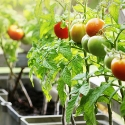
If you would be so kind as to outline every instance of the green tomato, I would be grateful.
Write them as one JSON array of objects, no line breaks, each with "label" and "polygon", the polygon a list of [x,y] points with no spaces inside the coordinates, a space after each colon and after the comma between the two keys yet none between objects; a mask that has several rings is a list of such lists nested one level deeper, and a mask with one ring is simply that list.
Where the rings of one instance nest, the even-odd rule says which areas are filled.
[{"label": "green tomato", "polygon": [[71,27],[70,34],[71,38],[74,42],[78,43],[82,43],[81,42],[82,37],[86,34],[85,25],[82,23],[76,23]]},{"label": "green tomato", "polygon": [[111,64],[112,60],[116,57],[115,56],[110,54],[106,54],[106,55],[104,59],[104,63],[107,68],[111,69]]},{"label": "green tomato", "polygon": [[32,44],[32,31],[31,31],[27,34],[25,34],[25,35],[21,41],[23,44]]},{"label": "green tomato", "polygon": [[105,56],[106,54],[105,50],[104,49],[105,45],[107,48],[111,48],[111,43],[110,45],[109,39],[108,41],[105,37],[101,36],[92,36],[88,41],[88,48],[89,52],[96,56]]},{"label": "green tomato", "polygon": [[87,35],[83,36],[83,37],[81,41],[82,48],[87,52],[89,52],[88,47],[88,41],[90,37]]}]

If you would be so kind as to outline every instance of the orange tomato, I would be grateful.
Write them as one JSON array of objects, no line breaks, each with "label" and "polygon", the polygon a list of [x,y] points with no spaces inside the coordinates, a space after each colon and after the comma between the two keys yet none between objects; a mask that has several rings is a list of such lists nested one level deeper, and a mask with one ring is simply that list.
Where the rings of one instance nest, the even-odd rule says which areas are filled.
[{"label": "orange tomato", "polygon": [[111,69],[114,76],[120,80],[125,81],[125,58],[120,59],[122,58],[114,58],[111,63]]},{"label": "orange tomato", "polygon": [[23,30],[16,25],[11,25],[8,29],[8,31],[7,32],[11,39],[16,40],[21,40],[23,38],[24,34]]},{"label": "orange tomato", "polygon": [[89,36],[93,36],[97,34],[103,27],[105,23],[104,22],[102,19],[97,18],[93,18],[89,20],[86,25],[86,32]]}]

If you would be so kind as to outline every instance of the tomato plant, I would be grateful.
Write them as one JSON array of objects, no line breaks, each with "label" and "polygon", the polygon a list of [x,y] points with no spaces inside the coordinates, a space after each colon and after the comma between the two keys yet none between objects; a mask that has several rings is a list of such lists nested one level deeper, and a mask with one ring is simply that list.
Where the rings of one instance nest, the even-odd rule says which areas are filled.
[{"label": "tomato plant", "polygon": [[88,42],[88,48],[89,52],[96,56],[105,56],[106,54],[105,50],[104,49],[105,46],[109,48],[111,48],[111,46],[109,42],[110,41],[105,38],[106,37],[100,36],[94,36],[90,38]]},{"label": "tomato plant", "polygon": [[[123,95],[125,87],[118,80],[118,84],[116,85],[113,83],[116,78],[113,74],[112,70],[107,70],[109,69],[115,56],[113,54],[118,54],[121,49],[124,54],[125,51],[123,43],[125,38],[124,25],[119,24],[119,10],[121,10],[123,3],[118,0],[113,0],[113,2],[109,2],[108,0],[103,0],[98,3],[97,7],[93,9],[88,6],[89,5],[86,0],[67,1],[67,0],[62,1],[58,1],[48,2],[48,5],[44,0],[40,2],[37,0],[35,11],[37,23],[37,31],[34,31],[40,33],[37,36],[33,45],[27,56],[29,60],[28,59],[28,64],[30,68],[30,76],[32,79],[32,74],[36,75],[41,81],[42,89],[48,100],[52,99],[49,92],[53,86],[53,84],[57,84],[57,89],[60,102],[66,115],[62,117],[68,123],[74,120],[70,121],[72,117],[74,107],[76,107],[76,114],[79,115],[83,114],[86,119],[86,124],[88,125],[93,123],[95,125],[97,124],[95,111],[97,102],[101,102],[105,103],[108,107],[109,118],[109,125],[112,125],[111,109],[112,99],[119,102],[122,106],[124,103],[124,95]],[[94,88],[90,88],[91,84],[91,77],[103,77],[105,81],[99,83],[99,85]],[[124,105],[120,110],[124,118],[125,116]],[[68,22],[68,26],[62,24],[66,21]],[[92,69],[93,65],[97,69],[96,71]],[[119,96],[118,90],[120,90],[122,96]],[[118,88],[117,90],[113,89],[117,86]],[[110,52],[112,55],[107,56]],[[61,7],[59,14],[59,7]],[[55,22],[59,22],[56,25]],[[118,46],[118,45],[120,45],[120,50]]]},{"label": "tomato plant", "polygon": [[68,34],[68,28],[65,24],[64,28],[62,25],[62,22],[57,22],[59,23],[55,24],[54,29],[54,31],[57,37],[63,39],[67,39],[69,35]]},{"label": "tomato plant", "polygon": [[98,18],[93,18],[89,20],[86,25],[86,32],[89,36],[93,36],[97,34],[98,32],[99,34],[99,31],[103,28],[104,24],[105,24],[103,20]]},{"label": "tomato plant", "polygon": [[21,40],[22,39],[24,35],[24,31],[16,25],[11,25],[8,29],[8,31],[7,32],[11,39],[16,40]]},{"label": "tomato plant", "polygon": [[82,36],[83,37],[86,33],[85,28],[85,24],[81,23],[77,22],[79,23],[75,23],[74,26],[73,24],[70,30],[70,35],[72,40],[77,43],[81,43]]},{"label": "tomato plant", "polygon": [[114,76],[120,80],[125,81],[125,58],[114,58],[111,63],[111,69]]}]

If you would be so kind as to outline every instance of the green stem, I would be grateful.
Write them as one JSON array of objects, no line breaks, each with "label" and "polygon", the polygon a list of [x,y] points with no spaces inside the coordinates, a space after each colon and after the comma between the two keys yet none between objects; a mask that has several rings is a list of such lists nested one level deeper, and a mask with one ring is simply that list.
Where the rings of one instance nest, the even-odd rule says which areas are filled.
[{"label": "green stem", "polygon": [[120,30],[118,34],[117,35],[116,39],[114,41],[114,47],[117,51],[118,49],[118,47],[117,42],[120,35],[123,30]]},{"label": "green stem", "polygon": [[[122,97],[122,101],[124,97],[124,92],[122,87],[120,90],[120,92]],[[122,86],[122,82],[119,80],[118,79],[119,86]]]},{"label": "green stem", "polygon": [[[109,120],[109,125],[112,125],[112,112],[111,108],[111,104],[110,101],[108,105],[107,103],[108,110]],[[105,81],[108,82],[109,77],[106,77],[105,75]]]},{"label": "green stem", "polygon": [[[124,88],[121,88],[120,91],[122,98],[122,102],[124,98]],[[119,79],[118,82],[121,87],[122,85],[122,83]],[[125,123],[125,116],[123,118]]]},{"label": "green stem", "polygon": [[102,7],[102,20],[104,20],[104,15],[105,17],[104,11],[104,7]]},{"label": "green stem", "polygon": [[109,117],[109,125],[112,125],[112,114],[111,105],[109,104],[107,104]]},{"label": "green stem", "polygon": [[2,37],[0,35],[0,40],[1,38],[0,42],[1,48],[3,52],[4,57],[7,65],[9,67],[10,73],[10,74],[14,76],[13,69],[12,71],[12,66],[9,62],[7,58],[7,56],[5,52],[2,40]]}]

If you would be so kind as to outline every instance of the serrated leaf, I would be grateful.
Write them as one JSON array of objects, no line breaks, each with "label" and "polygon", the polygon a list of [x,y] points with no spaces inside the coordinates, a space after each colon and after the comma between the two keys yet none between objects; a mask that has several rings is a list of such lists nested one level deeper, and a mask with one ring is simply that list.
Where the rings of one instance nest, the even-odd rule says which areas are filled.
[{"label": "serrated leaf", "polygon": [[57,91],[58,89],[59,98],[61,102],[62,106],[64,106],[66,99],[67,96],[65,90],[65,82],[64,84],[63,80],[60,79],[58,82]]},{"label": "serrated leaf", "polygon": [[49,51],[49,55],[47,56],[49,59],[53,59],[57,57],[58,55],[58,54],[55,49],[51,49],[51,51]]},{"label": "serrated leaf", "polygon": [[[114,94],[115,89],[111,86],[107,88],[103,93],[105,95],[109,96],[109,98],[112,94],[113,92]],[[118,93],[115,93],[115,94],[112,98],[116,100],[120,99],[119,98],[119,97]]]},{"label": "serrated leaf", "polygon": [[44,67],[46,67],[48,69],[52,70],[56,70],[57,68],[56,63],[55,65],[54,61],[45,60],[45,58],[43,62],[44,63],[42,63]]},{"label": "serrated leaf", "polygon": [[75,105],[79,97],[79,96],[78,92],[77,94],[74,94],[68,102],[66,109],[66,120],[69,124],[71,117],[71,115],[73,111]]},{"label": "serrated leaf", "polygon": [[95,89],[92,93],[92,94],[89,98],[89,99],[91,103],[91,104],[95,103],[100,96],[102,94],[103,94],[104,91],[112,85],[106,83],[101,86],[96,88]]},{"label": "serrated leaf", "polygon": [[74,94],[78,93],[81,86],[82,85],[76,84],[77,85],[73,86],[71,91],[70,94]]},{"label": "serrated leaf", "polygon": [[86,121],[86,124],[89,125],[97,125],[97,123],[95,113],[95,108],[94,104],[90,105],[92,106],[88,108],[89,104],[89,101],[87,105],[87,102],[84,108],[85,108],[84,115],[84,117]]},{"label": "serrated leaf", "polygon": [[69,47],[70,46],[65,43],[62,43],[59,48],[59,53],[61,53],[66,59],[70,60],[72,57],[71,48]]},{"label": "serrated leaf", "polygon": [[90,89],[89,83],[87,83],[85,82],[80,88],[79,93],[83,94],[85,97],[87,95]]},{"label": "serrated leaf", "polygon": [[92,105],[91,103],[91,99],[89,99],[92,95],[92,94],[94,91],[94,89],[91,89],[87,95],[88,96],[83,96],[80,102],[80,104],[77,109],[76,111],[76,115],[80,115],[82,112],[84,115],[84,119],[85,117],[86,123],[88,125],[96,125],[97,124],[95,114],[95,107],[94,102]]},{"label": "serrated leaf", "polygon": [[109,104],[109,99],[104,96],[100,96],[97,101],[99,102],[103,102],[107,104]]},{"label": "serrated leaf", "polygon": [[77,75],[71,80],[78,80],[82,79],[86,77],[86,73],[82,73]]},{"label": "serrated leaf", "polygon": [[81,56],[77,55],[75,55],[72,60],[71,63],[72,68],[73,72],[75,72],[77,74],[81,73],[82,71],[83,73],[83,60]]},{"label": "serrated leaf", "polygon": [[60,77],[62,78],[63,82],[69,86],[71,86],[71,72],[70,71],[66,66],[61,73],[61,76]]},{"label": "serrated leaf", "polygon": [[120,8],[118,4],[113,3],[113,4],[110,5],[109,10],[110,15],[111,15],[116,23],[118,23],[119,12]]},{"label": "serrated leaf", "polygon": [[52,88],[52,85],[47,81],[42,83],[41,82],[42,90],[43,91],[45,95],[47,100],[50,101],[52,97],[51,97],[50,93],[49,93]]}]

